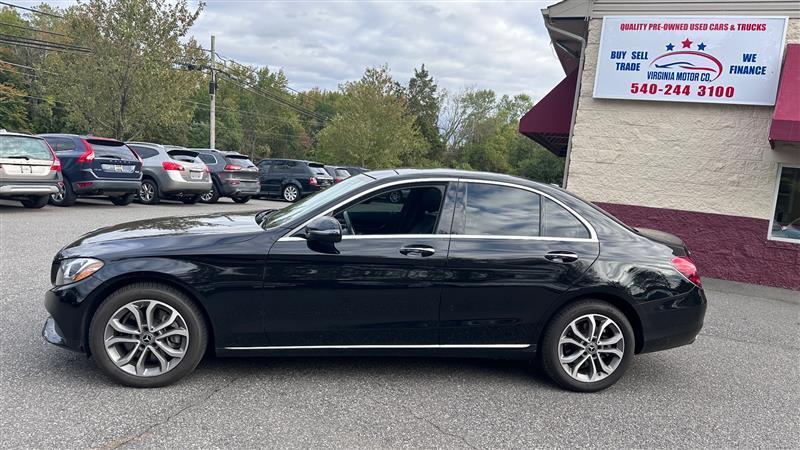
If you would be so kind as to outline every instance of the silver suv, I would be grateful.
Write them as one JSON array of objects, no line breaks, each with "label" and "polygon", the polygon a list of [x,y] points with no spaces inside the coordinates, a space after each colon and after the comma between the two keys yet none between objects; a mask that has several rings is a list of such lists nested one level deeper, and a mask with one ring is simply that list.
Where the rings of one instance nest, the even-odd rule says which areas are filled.
[{"label": "silver suv", "polygon": [[31,135],[7,132],[0,129],[0,198],[18,200],[27,208],[41,208],[46,205],[51,194],[56,194],[60,192],[62,181],[60,162],[48,144],[44,139]]},{"label": "silver suv", "polygon": [[147,204],[157,204],[164,198],[179,200],[187,204],[194,204],[200,199],[200,195],[212,189],[212,181],[207,167],[198,157],[198,152],[182,148],[166,147],[160,144],[137,142],[126,143],[143,161],[142,171],[143,175],[139,197],[140,202]]}]

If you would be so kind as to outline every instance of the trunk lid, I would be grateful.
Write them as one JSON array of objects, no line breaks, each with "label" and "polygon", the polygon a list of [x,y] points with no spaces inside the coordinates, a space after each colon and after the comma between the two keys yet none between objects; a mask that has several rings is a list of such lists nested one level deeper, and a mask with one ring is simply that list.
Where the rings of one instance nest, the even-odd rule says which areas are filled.
[{"label": "trunk lid", "polygon": [[194,151],[178,149],[180,150],[172,150],[167,152],[173,161],[185,168],[180,173],[182,177],[185,181],[196,182],[208,182],[210,179],[206,165],[199,159],[199,153]]},{"label": "trunk lid", "polygon": [[137,155],[125,144],[121,142],[109,139],[88,138],[85,141],[91,148],[94,154],[94,158],[91,163],[91,170],[98,178],[125,179],[139,179],[141,175],[141,163]]},{"label": "trunk lid", "polygon": [[640,235],[654,241],[665,245],[671,248],[675,256],[690,256],[690,252],[684,242],[678,237],[672,234],[657,230],[645,228],[635,228],[634,230]]},{"label": "trunk lid", "polygon": [[46,181],[58,179],[57,171],[50,171],[55,158],[48,145],[43,139],[21,135],[0,135],[0,178],[6,182]]}]

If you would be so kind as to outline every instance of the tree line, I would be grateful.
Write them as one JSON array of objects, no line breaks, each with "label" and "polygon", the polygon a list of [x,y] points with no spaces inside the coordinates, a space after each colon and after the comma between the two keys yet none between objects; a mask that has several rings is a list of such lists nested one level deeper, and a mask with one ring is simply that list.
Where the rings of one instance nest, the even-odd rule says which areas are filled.
[{"label": "tree line", "polygon": [[[209,90],[211,55],[188,33],[205,5],[191,8],[186,0],[164,2],[157,0],[90,0],[63,9],[42,3],[34,12],[4,7],[0,10],[0,128],[31,132],[67,132],[207,148],[209,141]],[[293,90],[284,72],[238,64],[220,55],[216,64],[216,145],[219,149],[243,152],[255,160],[266,157],[311,159],[330,164],[353,165],[372,169],[391,167],[449,167],[509,173],[551,183],[560,183],[564,162],[517,131],[519,118],[534,104],[529,95],[499,96],[492,90],[466,87],[456,93],[441,89],[423,63],[406,83],[396,80],[388,66],[366,68],[361,79],[342,83],[337,90]]]}]

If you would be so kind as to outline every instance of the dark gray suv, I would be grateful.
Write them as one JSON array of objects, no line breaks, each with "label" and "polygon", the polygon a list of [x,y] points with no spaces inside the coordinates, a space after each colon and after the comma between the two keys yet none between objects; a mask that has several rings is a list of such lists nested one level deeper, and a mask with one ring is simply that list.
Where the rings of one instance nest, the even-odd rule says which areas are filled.
[{"label": "dark gray suv", "polygon": [[235,203],[247,203],[252,196],[256,195],[260,192],[259,173],[258,169],[247,156],[236,152],[225,152],[214,149],[190,149],[199,152],[199,158],[206,164],[210,171],[213,184],[212,189],[201,196],[200,200],[205,203],[216,203],[220,197],[231,197]]}]

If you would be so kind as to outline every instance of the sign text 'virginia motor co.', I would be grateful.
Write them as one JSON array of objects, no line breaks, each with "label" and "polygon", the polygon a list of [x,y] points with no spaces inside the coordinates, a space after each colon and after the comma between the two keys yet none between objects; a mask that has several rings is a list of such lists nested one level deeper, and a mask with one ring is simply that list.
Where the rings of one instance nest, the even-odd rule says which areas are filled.
[{"label": "sign text 'virginia motor co.'", "polygon": [[774,105],[779,81],[787,19],[774,17],[624,17],[604,17],[594,90],[595,98],[765,105]]}]

